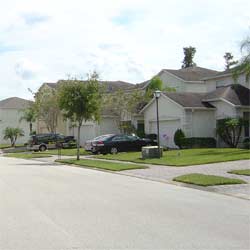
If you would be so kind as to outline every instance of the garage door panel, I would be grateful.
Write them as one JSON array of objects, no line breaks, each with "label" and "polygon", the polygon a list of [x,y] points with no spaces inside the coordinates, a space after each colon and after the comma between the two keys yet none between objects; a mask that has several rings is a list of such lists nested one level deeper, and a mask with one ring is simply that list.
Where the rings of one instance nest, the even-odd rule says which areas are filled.
[{"label": "garage door panel", "polygon": [[[93,125],[83,125],[82,127],[81,125],[80,136],[80,145],[83,146],[86,141],[90,139],[94,139],[92,138],[96,137],[95,134],[95,130]],[[74,135],[76,139],[77,137],[77,128],[74,128]]]},{"label": "garage door panel", "polygon": [[[174,142],[174,136],[175,132],[179,127],[180,129],[180,120],[169,120],[165,121],[160,121],[159,124],[160,142],[161,145],[166,147],[175,148],[177,147]],[[157,134],[157,122],[155,121],[151,121],[149,127],[150,133],[154,133]]]}]

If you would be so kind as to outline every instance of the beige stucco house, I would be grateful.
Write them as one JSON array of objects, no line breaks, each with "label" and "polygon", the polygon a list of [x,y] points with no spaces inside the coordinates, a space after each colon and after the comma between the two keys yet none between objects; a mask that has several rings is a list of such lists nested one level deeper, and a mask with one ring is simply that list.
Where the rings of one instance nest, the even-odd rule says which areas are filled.
[{"label": "beige stucco house", "polygon": [[[234,81],[231,73],[221,72],[223,73],[213,73],[213,76],[201,78],[202,83],[199,83],[202,87],[200,92],[192,91],[186,91],[191,87],[187,87],[185,91],[178,91],[174,93],[168,92],[162,93],[159,99],[160,140],[162,145],[173,148],[177,146],[174,143],[174,134],[177,129],[181,128],[187,137],[211,137],[216,138],[219,146],[226,146],[217,138],[216,131],[216,126],[217,120],[229,117],[241,117],[250,120],[250,97],[249,82],[246,81],[244,74],[240,75],[237,82]],[[144,115],[145,129],[145,133],[157,133],[156,122],[156,100],[152,99],[140,112]],[[249,137],[249,126],[243,129],[241,141],[245,137]],[[194,69],[187,69],[185,72],[186,78],[194,73]],[[198,90],[193,84],[192,88]],[[169,82],[164,83],[169,86]],[[187,81],[185,84],[190,85]],[[183,73],[183,69],[179,70]]]},{"label": "beige stucco house", "polygon": [[[29,128],[29,123],[23,120],[21,122],[20,119],[23,116],[22,111],[23,110],[29,107],[29,106],[32,102],[31,101],[16,97],[12,97],[0,101],[0,144],[5,144],[10,142],[3,139],[3,135],[4,129],[7,127],[20,128],[24,131],[24,136],[17,139],[17,143],[24,143],[28,141],[30,131]],[[35,128],[35,123],[34,126]]]},{"label": "beige stucco house", "polygon": [[[170,69],[161,70],[157,75],[163,82],[163,88],[167,87],[174,88],[177,92],[164,92],[159,99],[160,129],[160,141],[162,145],[173,148],[176,147],[173,140],[175,131],[180,128],[184,131],[187,137],[212,137],[217,139],[216,132],[216,126],[217,120],[228,117],[243,117],[249,119],[250,110],[249,91],[250,82],[246,82],[245,76],[241,74],[236,83],[233,79],[231,72],[220,72],[200,67],[191,67],[189,68],[176,70]],[[81,129],[81,146],[87,140],[102,134],[119,133],[117,117],[108,110],[103,110],[100,123],[88,122],[84,123]],[[124,114],[123,122],[131,122],[135,128],[139,127],[144,128],[146,134],[157,134],[156,117],[156,104],[154,98],[146,105],[133,114]],[[145,91],[151,80],[135,85],[130,83],[119,81],[99,81],[107,88],[107,94],[111,94],[118,89],[124,89],[129,93],[135,90]],[[65,121],[59,116],[57,132],[69,135],[77,135],[77,129],[69,121]],[[45,125],[39,120],[37,130],[40,134],[48,131]],[[56,88],[60,82],[54,83],[44,83],[41,88]],[[247,131],[243,131],[242,138],[249,135],[249,127]],[[218,146],[223,146],[219,139]]]}]

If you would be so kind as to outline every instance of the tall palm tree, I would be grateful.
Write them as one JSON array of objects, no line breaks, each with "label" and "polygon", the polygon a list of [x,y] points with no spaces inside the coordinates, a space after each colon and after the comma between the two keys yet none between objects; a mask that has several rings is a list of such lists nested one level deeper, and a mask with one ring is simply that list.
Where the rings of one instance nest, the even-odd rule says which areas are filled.
[{"label": "tall palm tree", "polygon": [[36,120],[37,117],[36,112],[33,106],[29,106],[27,109],[23,110],[22,111],[23,114],[19,120],[20,122],[24,120],[25,121],[29,123],[30,134],[32,133],[33,129],[33,124]]},{"label": "tall palm tree", "polygon": [[245,73],[246,77],[246,79],[247,83],[250,79],[250,37],[247,37],[241,44],[241,51],[243,56],[242,57],[239,64],[234,68],[233,73],[234,78],[237,79],[241,73]]}]

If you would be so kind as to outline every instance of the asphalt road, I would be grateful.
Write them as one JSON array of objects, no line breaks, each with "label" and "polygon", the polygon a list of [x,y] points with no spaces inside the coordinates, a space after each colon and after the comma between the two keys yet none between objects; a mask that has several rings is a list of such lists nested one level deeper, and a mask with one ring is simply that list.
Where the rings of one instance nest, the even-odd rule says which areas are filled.
[{"label": "asphalt road", "polygon": [[125,176],[93,170],[64,166],[50,166],[43,162],[36,161],[5,158],[0,156],[0,250],[12,249],[33,250],[40,249],[44,250],[57,249],[145,249],[209,249],[213,250],[220,249],[250,249],[250,201],[223,195]]}]

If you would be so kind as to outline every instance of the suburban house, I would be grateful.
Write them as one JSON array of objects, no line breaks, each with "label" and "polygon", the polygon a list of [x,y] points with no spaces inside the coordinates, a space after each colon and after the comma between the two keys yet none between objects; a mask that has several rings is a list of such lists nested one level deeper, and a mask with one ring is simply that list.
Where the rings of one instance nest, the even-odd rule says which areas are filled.
[{"label": "suburban house", "polygon": [[24,132],[24,136],[17,139],[17,143],[24,143],[28,141],[29,135],[30,134],[29,125],[25,120],[19,121],[23,114],[22,111],[27,108],[30,107],[28,106],[32,103],[31,101],[16,97],[12,97],[0,101],[0,143],[2,144],[6,144],[10,142],[3,139],[4,134],[3,133],[5,128],[8,127],[17,128],[21,128]]},{"label": "suburban house", "polygon": [[[192,85],[193,91],[183,91],[169,92],[163,92],[159,100],[160,141],[162,145],[169,147],[177,147],[174,143],[174,134],[177,128],[181,128],[187,137],[210,137],[217,138],[217,146],[225,146],[216,134],[216,125],[218,120],[229,117],[237,118],[241,117],[249,120],[250,116],[250,97],[249,82],[246,81],[244,74],[240,75],[236,83],[230,72],[220,72],[200,79],[202,88],[200,92],[196,91],[196,86]],[[156,100],[153,99],[139,112],[144,115],[145,133],[156,133]],[[193,69],[185,69],[185,76],[188,80],[188,73],[191,75],[189,79],[193,77],[194,72]],[[249,137],[249,127],[245,127],[243,131],[241,140],[245,137]],[[183,72],[183,69],[179,70]],[[186,87],[190,90],[190,87]]]},{"label": "suburban house", "polygon": [[[246,81],[244,74],[240,75],[236,83],[230,71],[220,72],[196,66],[178,70],[168,69],[161,70],[156,76],[162,80],[163,84],[163,88],[167,87],[174,88],[176,92],[162,92],[159,101],[160,141],[161,145],[172,148],[176,147],[174,140],[174,134],[177,129],[181,128],[187,137],[208,137],[217,138],[217,146],[225,146],[216,136],[216,125],[218,120],[227,117],[243,117],[249,120],[250,108],[250,90],[250,83]],[[148,104],[143,106],[133,114],[128,114],[124,115],[123,122],[130,122],[136,128],[143,128],[146,134],[157,134],[156,111],[156,100],[153,98]],[[119,133],[117,117],[109,110],[102,110],[102,118],[100,124],[89,122],[84,123],[81,129],[81,146],[87,140],[102,134]],[[150,80],[135,85],[130,83],[119,81],[99,81],[105,88],[107,94],[111,94],[120,89],[125,90],[128,94],[136,90],[145,91],[150,81]],[[57,132],[69,135],[77,135],[77,130],[71,122],[65,121],[60,117],[58,123],[58,127]],[[55,83],[44,83],[40,89],[45,88],[50,88],[55,89],[62,81]],[[38,133],[48,132],[42,121],[38,121],[37,128]],[[249,136],[249,127],[244,129],[242,134],[242,138]]]}]

